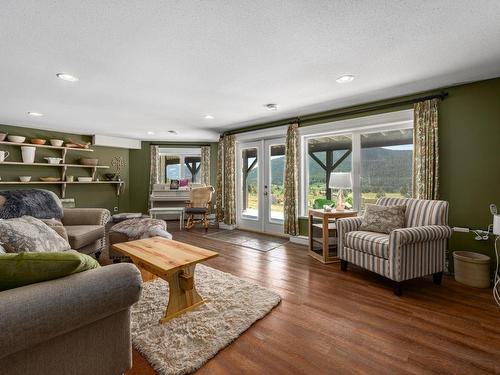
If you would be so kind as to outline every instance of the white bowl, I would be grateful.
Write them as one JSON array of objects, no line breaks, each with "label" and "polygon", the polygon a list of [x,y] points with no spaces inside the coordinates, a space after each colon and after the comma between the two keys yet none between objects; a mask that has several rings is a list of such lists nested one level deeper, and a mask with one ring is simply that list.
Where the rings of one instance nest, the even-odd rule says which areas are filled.
[{"label": "white bowl", "polygon": [[16,143],[23,143],[25,141],[26,137],[13,135],[8,135],[7,137],[8,141]]},{"label": "white bowl", "polygon": [[43,158],[46,159],[49,164],[61,164],[59,163],[63,160],[62,158],[48,157]]},{"label": "white bowl", "polygon": [[63,145],[64,141],[62,140],[54,139],[50,139],[50,144],[53,146],[61,147]]},{"label": "white bowl", "polygon": [[77,177],[78,182],[92,182],[92,177]]},{"label": "white bowl", "polygon": [[22,182],[29,182],[31,180],[31,176],[19,176],[19,180]]}]

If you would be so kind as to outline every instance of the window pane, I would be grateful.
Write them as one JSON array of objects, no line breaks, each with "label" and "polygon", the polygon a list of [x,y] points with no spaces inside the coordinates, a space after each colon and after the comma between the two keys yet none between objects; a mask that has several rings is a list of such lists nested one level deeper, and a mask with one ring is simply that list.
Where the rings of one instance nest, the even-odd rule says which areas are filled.
[{"label": "window pane", "polygon": [[284,217],[284,188],[285,154],[285,145],[272,145],[270,148],[271,155],[269,160],[270,166],[269,170],[271,187],[269,196],[270,202],[270,216],[271,221],[283,221]]},{"label": "window pane", "polygon": [[377,199],[384,196],[391,197],[410,197],[412,188],[412,174],[413,140],[412,129],[361,134],[361,190],[362,196],[361,209],[368,203],[375,203]]},{"label": "window pane", "polygon": [[197,156],[186,156],[184,160],[183,171],[183,176],[191,182],[194,183],[200,183],[201,179],[201,175],[199,166],[201,162],[201,157]]},{"label": "window pane", "polygon": [[258,190],[259,182],[258,157],[257,148],[248,148],[242,150],[242,193],[242,216],[258,218]]},{"label": "window pane", "polygon": [[173,156],[167,156],[165,159],[165,174],[167,181],[173,179],[180,179],[181,175],[180,164],[180,158]]},{"label": "window pane", "polygon": [[[332,191],[328,186],[329,176],[331,172],[352,172],[352,137],[349,135],[332,135],[308,140],[308,171],[309,169],[307,204],[308,208],[322,208],[324,204],[335,204],[337,191]],[[352,191],[347,191],[348,195],[346,201],[352,204]]]}]

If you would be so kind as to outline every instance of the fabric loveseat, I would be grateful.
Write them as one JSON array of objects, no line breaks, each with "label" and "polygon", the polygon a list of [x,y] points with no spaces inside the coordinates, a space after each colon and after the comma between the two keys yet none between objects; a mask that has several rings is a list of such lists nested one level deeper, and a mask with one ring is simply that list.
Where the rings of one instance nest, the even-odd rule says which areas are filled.
[{"label": "fabric loveseat", "polygon": [[394,292],[397,296],[402,294],[401,282],[407,280],[433,274],[434,283],[440,284],[445,265],[445,259],[448,239],[452,236],[452,230],[448,225],[448,202],[436,200],[422,200],[407,198],[383,198],[377,200],[377,205],[390,206],[406,206],[405,215],[405,228],[396,229],[388,234],[363,231],[357,230],[363,221],[361,217],[337,219],[337,226],[339,242],[339,257],[341,261],[341,269],[346,272],[349,262],[361,267],[386,277],[394,281]]},{"label": "fabric loveseat", "polygon": [[28,190],[0,191],[0,218],[7,219],[24,215],[32,216],[42,220],[53,229],[61,236],[68,241],[72,249],[88,255],[93,254],[98,258],[101,252],[105,247],[105,225],[109,221],[111,216],[109,210],[100,208],[62,208],[62,205],[57,195],[50,191],[42,189],[30,189]]},{"label": "fabric loveseat", "polygon": [[98,268],[54,280],[37,283],[0,292],[0,373],[4,375],[51,375],[60,374],[83,375],[89,374],[112,375],[122,374],[132,367],[130,324],[130,307],[141,298],[142,281],[139,272],[133,264],[118,264]]}]

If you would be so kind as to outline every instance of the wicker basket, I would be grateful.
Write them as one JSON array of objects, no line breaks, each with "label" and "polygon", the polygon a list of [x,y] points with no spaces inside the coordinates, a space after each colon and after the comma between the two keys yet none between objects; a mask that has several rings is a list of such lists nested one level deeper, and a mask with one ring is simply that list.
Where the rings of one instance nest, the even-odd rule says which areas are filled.
[{"label": "wicker basket", "polygon": [[486,288],[490,287],[490,257],[478,253],[463,251],[457,251],[453,252],[454,262],[455,280],[463,284],[479,288]]}]

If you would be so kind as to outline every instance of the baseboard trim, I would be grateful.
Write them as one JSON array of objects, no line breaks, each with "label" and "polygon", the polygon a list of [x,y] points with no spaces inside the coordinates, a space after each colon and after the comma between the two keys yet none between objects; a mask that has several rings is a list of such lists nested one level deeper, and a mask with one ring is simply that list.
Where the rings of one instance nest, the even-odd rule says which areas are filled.
[{"label": "baseboard trim", "polygon": [[290,236],[290,242],[302,245],[306,245],[306,247],[309,243],[309,239],[308,236],[304,236],[301,235],[297,236]]},{"label": "baseboard trim", "polygon": [[219,229],[232,230],[236,229],[236,225],[235,224],[229,225],[222,222],[219,222]]}]

